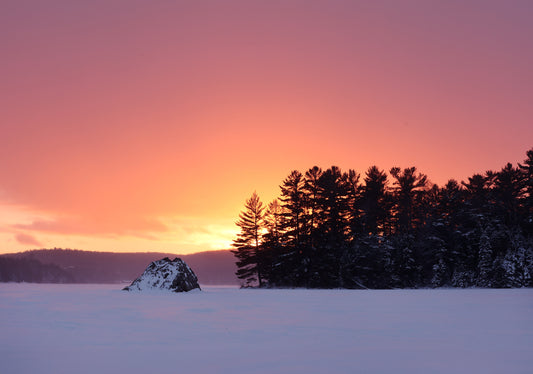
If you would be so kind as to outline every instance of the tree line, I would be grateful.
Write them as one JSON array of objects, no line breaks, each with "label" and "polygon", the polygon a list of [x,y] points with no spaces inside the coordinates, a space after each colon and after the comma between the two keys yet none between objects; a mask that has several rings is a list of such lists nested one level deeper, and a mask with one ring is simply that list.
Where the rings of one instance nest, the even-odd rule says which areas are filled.
[{"label": "tree line", "polygon": [[[52,248],[54,249],[41,249],[0,255],[0,282],[38,282],[61,283],[124,283],[133,281],[141,274],[151,262],[166,257],[173,258],[179,255],[195,272],[202,284],[235,284],[237,280],[234,275],[235,267],[232,254],[226,250],[202,252],[183,255],[170,253],[150,252],[123,253],[88,251],[69,249]],[[55,273],[60,275],[52,277]],[[58,271],[53,273],[54,268]]]},{"label": "tree line", "polygon": [[404,168],[393,167],[388,174],[376,166],[370,167],[362,176],[354,170],[342,171],[336,165],[324,170],[315,166],[305,172],[293,171],[282,181],[280,197],[264,206],[256,192],[247,200],[236,224],[241,229],[232,243],[238,269],[236,274],[245,287],[368,288],[467,287],[533,287],[533,147],[523,162],[514,167],[510,162],[497,172],[490,171],[472,176],[460,183],[451,178],[443,188],[429,182],[427,176],[417,171],[416,167]]},{"label": "tree line", "polygon": [[0,282],[18,282],[41,283],[72,283],[74,280],[73,276],[65,270],[54,264],[44,264],[34,259],[28,258],[13,258],[6,256],[0,256]]}]

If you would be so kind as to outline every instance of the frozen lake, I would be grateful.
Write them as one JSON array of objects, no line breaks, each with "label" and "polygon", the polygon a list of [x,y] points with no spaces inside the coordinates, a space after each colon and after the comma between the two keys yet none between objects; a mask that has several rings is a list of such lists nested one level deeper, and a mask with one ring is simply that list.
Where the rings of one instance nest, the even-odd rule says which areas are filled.
[{"label": "frozen lake", "polygon": [[122,292],[119,285],[68,285],[0,284],[0,373],[232,373],[507,373],[533,373],[533,290],[403,290],[381,291],[328,290],[244,290],[220,287],[206,287],[201,291],[184,294]]}]

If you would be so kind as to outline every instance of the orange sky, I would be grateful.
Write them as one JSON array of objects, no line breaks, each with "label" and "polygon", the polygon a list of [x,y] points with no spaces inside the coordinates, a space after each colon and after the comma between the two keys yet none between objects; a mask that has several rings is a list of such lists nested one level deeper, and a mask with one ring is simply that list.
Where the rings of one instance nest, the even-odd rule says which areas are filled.
[{"label": "orange sky", "polygon": [[244,203],[255,189],[266,203],[278,195],[280,182],[294,169],[304,171],[311,166],[353,168],[362,173],[373,164],[383,168],[416,166],[438,185],[453,177],[461,181],[476,172],[500,168],[507,162],[521,162],[533,144],[533,40],[533,3],[529,1],[163,1],[129,1],[16,0],[3,2],[0,13],[0,130],[0,253],[55,246],[90,250],[191,252],[227,248],[237,230],[234,222]]}]

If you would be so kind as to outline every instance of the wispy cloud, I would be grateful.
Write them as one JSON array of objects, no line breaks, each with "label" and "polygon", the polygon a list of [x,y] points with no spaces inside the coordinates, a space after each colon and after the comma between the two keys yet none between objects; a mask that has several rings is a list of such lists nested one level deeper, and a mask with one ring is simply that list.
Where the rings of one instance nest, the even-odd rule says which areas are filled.
[{"label": "wispy cloud", "polygon": [[84,236],[91,235],[114,237],[115,236],[132,236],[155,240],[157,238],[151,233],[159,233],[167,231],[167,226],[158,220],[138,217],[131,217],[119,219],[92,219],[89,217],[78,218],[74,217],[70,217],[53,220],[36,220],[28,224],[15,224],[11,226],[16,229],[67,235],[80,235]]},{"label": "wispy cloud", "polygon": [[30,245],[38,247],[43,247],[43,245],[33,236],[27,234],[21,233],[15,235],[15,239],[21,244],[26,245]]}]

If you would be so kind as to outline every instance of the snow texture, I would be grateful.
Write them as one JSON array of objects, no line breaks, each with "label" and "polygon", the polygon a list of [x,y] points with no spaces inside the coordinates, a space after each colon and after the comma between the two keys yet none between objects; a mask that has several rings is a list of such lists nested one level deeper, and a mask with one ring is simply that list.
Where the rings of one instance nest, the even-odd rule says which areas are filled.
[{"label": "snow texture", "polygon": [[25,373],[229,373],[233,374],[250,373],[469,373],[531,373],[533,365],[533,289],[402,290],[379,291],[357,290],[277,290],[204,287],[204,291],[175,294],[164,292],[122,292],[111,285],[74,285],[0,284],[0,372],[4,374]]},{"label": "snow texture", "polygon": [[179,258],[171,260],[167,257],[160,260],[152,262],[146,269],[140,277],[134,280],[130,286],[124,288],[123,290],[132,291],[163,290],[169,290],[175,292],[187,292],[196,289],[200,289],[197,277],[187,264]]}]

